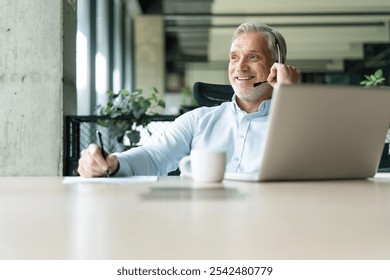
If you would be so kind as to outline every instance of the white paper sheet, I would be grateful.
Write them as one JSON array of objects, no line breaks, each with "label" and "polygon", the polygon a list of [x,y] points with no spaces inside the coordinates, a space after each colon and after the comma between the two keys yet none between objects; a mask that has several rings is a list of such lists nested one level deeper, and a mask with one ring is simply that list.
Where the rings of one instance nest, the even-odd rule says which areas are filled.
[{"label": "white paper sheet", "polygon": [[142,183],[155,182],[158,180],[158,176],[142,176],[120,177],[113,177],[85,178],[77,176],[73,176],[75,177],[64,177],[63,182],[63,184],[69,184],[88,183],[92,183],[113,184],[131,184]]}]

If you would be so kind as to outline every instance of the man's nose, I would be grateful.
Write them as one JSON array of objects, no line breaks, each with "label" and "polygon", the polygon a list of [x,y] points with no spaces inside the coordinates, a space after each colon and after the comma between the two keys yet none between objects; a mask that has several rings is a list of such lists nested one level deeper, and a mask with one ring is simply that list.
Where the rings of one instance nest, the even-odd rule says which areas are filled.
[{"label": "man's nose", "polygon": [[237,68],[242,71],[246,71],[249,70],[249,67],[246,59],[240,59],[237,64]]}]

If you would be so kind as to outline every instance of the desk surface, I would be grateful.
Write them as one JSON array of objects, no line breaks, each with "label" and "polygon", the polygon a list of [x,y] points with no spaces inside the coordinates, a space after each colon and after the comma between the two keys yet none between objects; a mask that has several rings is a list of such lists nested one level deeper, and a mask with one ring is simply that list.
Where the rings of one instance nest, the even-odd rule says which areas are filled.
[{"label": "desk surface", "polygon": [[221,186],[211,189],[201,189],[191,188],[192,181],[178,177],[163,177],[154,183],[120,184],[104,184],[82,183],[64,185],[60,177],[0,177],[0,259],[386,259],[390,259],[390,174],[387,178],[352,181],[293,182],[255,183],[224,181]]}]

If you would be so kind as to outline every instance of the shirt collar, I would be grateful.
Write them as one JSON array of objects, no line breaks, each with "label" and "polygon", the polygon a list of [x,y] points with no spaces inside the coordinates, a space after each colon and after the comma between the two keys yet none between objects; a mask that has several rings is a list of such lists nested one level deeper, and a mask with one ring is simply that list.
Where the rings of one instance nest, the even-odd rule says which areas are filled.
[{"label": "shirt collar", "polygon": [[263,117],[268,115],[269,113],[270,106],[271,102],[271,99],[263,100],[260,104],[257,112],[249,113],[249,114],[246,112],[242,110],[239,107],[236,101],[236,94],[234,94],[232,98],[233,109],[236,114],[241,115],[246,115],[256,117]]}]

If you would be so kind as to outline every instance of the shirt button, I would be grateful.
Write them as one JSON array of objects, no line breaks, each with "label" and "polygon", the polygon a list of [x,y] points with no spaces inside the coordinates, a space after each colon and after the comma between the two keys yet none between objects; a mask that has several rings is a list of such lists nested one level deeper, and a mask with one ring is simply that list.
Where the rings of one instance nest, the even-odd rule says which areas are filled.
[{"label": "shirt button", "polygon": [[234,158],[235,161],[239,161],[239,158],[237,157]]},{"label": "shirt button", "polygon": [[244,137],[244,135],[240,135],[240,138],[243,139]]}]

